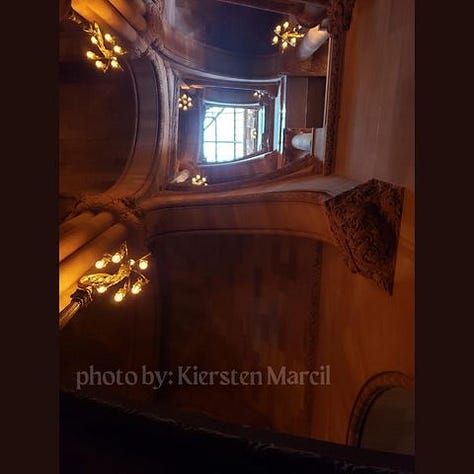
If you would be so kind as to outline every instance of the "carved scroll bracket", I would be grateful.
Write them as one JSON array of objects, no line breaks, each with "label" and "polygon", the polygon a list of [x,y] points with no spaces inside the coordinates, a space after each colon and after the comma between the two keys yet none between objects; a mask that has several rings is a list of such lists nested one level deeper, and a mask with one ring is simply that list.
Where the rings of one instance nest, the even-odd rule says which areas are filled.
[{"label": "carved scroll bracket", "polygon": [[337,244],[343,252],[346,263],[352,272],[360,274],[371,279],[390,294],[392,294],[396,259],[396,255],[403,203],[403,188],[391,184],[374,179],[369,181],[326,201],[325,208],[328,217],[330,228]]}]

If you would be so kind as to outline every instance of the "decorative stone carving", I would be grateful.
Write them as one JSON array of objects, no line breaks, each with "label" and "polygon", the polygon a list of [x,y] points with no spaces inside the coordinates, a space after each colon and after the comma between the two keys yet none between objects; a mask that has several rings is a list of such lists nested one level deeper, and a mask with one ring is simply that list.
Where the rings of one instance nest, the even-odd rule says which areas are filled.
[{"label": "decorative stone carving", "polygon": [[401,219],[403,200],[403,188],[374,179],[367,182],[326,201],[325,206],[331,231],[337,244],[343,252],[346,263],[352,272],[360,274],[375,281],[377,285],[392,294],[398,238]]},{"label": "decorative stone carving", "polygon": [[142,218],[142,214],[135,199],[131,198],[110,196],[106,194],[100,194],[96,195],[85,195],[77,202],[68,218],[74,217],[86,211],[101,212],[109,212],[114,215],[116,219],[124,224],[131,229],[141,234],[144,232]]},{"label": "decorative stone carving", "polygon": [[352,13],[355,2],[355,0],[331,0],[327,10],[328,20],[328,30],[331,35],[335,35],[343,33],[349,29],[352,17]]}]

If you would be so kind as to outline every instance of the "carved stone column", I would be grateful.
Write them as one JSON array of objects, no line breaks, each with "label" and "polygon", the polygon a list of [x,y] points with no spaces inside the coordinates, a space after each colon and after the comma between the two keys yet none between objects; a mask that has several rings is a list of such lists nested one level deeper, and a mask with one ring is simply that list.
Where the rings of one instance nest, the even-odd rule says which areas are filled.
[{"label": "carved stone column", "polygon": [[108,212],[102,212],[88,219],[61,236],[59,244],[59,262],[60,262],[77,250],[79,248],[110,227],[114,223],[115,219],[112,213]]},{"label": "carved stone column", "polygon": [[[64,309],[69,302],[69,298],[74,291],[78,280],[104,253],[111,252],[125,240],[131,241],[133,245],[144,243],[144,232],[140,214],[134,200],[125,198],[118,198],[106,195],[97,195],[95,196],[86,196],[76,204],[70,222],[75,221],[75,225],[70,227],[70,231],[63,234],[60,238],[59,246],[61,259],[59,267],[59,310]],[[89,213],[95,214],[95,217],[89,217]],[[79,221],[77,216],[82,216]]]}]

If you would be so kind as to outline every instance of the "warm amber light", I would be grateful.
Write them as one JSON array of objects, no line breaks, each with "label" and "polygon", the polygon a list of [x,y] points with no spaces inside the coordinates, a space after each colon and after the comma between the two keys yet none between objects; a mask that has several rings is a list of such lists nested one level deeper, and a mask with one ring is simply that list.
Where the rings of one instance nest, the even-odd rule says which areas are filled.
[{"label": "warm amber light", "polygon": [[125,295],[126,294],[124,289],[122,288],[115,293],[114,297],[114,301],[116,302],[120,302],[124,299]]},{"label": "warm amber light", "polygon": [[100,54],[93,51],[87,51],[86,55],[88,59],[95,61],[95,65],[97,69],[107,72],[109,68],[116,69],[122,69],[117,57],[126,54],[126,52],[121,46],[117,44],[116,39],[109,33],[103,34],[99,26],[96,22],[87,24],[89,25],[83,28],[86,33],[90,34],[90,40],[92,44],[96,46]]},{"label": "warm amber light", "polygon": [[[111,262],[116,263],[121,263],[112,272],[108,273],[103,272],[84,275],[79,280],[79,284],[82,288],[86,288],[99,294],[106,293],[109,289],[113,296],[113,300],[118,303],[124,300],[129,293],[136,295],[142,291],[145,285],[149,283],[148,279],[134,266],[137,265],[141,270],[145,270],[149,267],[148,258],[152,253],[141,256],[137,261],[129,257],[128,248],[126,242],[123,242],[118,251],[113,254],[104,254],[103,257],[95,262],[95,267],[101,269],[105,267]],[[121,289],[117,289],[120,282]]]},{"label": "warm amber light", "polygon": [[281,26],[279,25],[277,25],[274,31],[277,33],[279,33],[281,30]]},{"label": "warm amber light", "polygon": [[290,22],[286,21],[283,23],[283,28],[286,29],[289,27],[289,23]]},{"label": "warm amber light", "polygon": [[278,43],[278,36],[274,36],[272,40],[272,44],[274,45]]}]

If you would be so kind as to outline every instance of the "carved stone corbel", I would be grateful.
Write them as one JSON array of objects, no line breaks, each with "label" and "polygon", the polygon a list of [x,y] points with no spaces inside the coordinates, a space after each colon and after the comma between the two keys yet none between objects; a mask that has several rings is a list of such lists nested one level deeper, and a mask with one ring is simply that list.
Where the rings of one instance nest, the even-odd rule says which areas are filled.
[{"label": "carved stone corbel", "polygon": [[381,287],[392,295],[396,259],[396,255],[403,203],[403,188],[375,179],[367,182],[327,200],[325,206],[331,231],[338,246],[343,252],[345,261],[352,272],[360,274],[372,280]]}]

